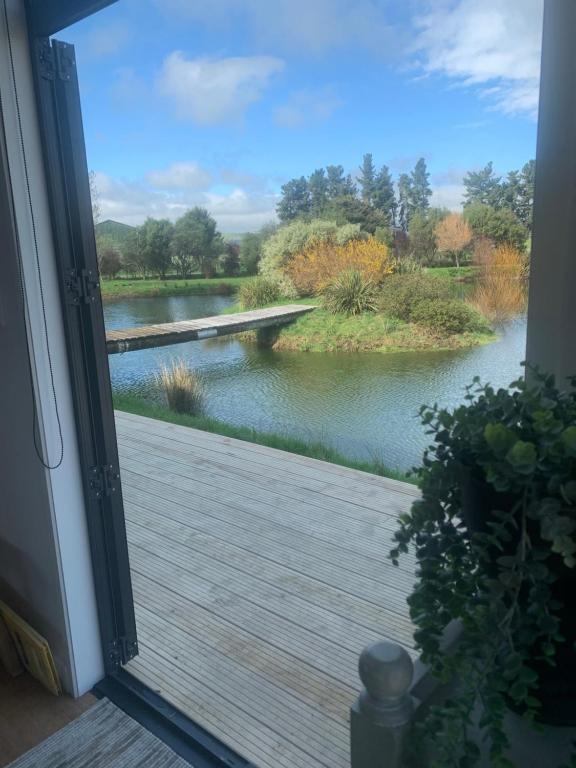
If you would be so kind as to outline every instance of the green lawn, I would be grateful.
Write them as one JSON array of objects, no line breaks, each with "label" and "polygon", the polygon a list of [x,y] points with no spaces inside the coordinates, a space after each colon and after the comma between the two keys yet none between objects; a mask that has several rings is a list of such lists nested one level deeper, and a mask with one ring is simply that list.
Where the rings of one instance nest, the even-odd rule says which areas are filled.
[{"label": "green lawn", "polygon": [[180,414],[163,407],[151,404],[139,398],[114,394],[114,407],[119,410],[213,433],[281,450],[382,476],[414,483],[415,479],[395,470],[386,467],[378,462],[357,461],[344,456],[337,451],[319,442],[308,442],[294,438],[259,431],[246,427],[235,426],[209,417]]},{"label": "green lawn", "polygon": [[167,280],[154,279],[140,280],[129,279],[101,280],[101,286],[102,295],[104,299],[113,299],[154,296],[191,295],[230,295],[236,292],[241,284],[251,278],[247,277],[218,277],[214,278],[173,279]]},{"label": "green lawn", "polygon": [[[316,352],[374,352],[387,353],[404,351],[460,349],[493,342],[498,337],[492,332],[473,333],[469,332],[447,337],[439,337],[425,328],[377,313],[366,313],[358,316],[334,315],[323,309],[318,298],[281,299],[268,306],[278,306],[287,303],[317,305],[317,309],[282,327],[277,337],[270,346],[277,350]],[[257,341],[257,332],[250,331],[239,335],[247,340]],[[226,309],[225,314],[243,311],[237,304]]]},{"label": "green lawn", "polygon": [[473,278],[478,272],[478,267],[474,266],[463,266],[459,267],[429,267],[424,270],[426,274],[439,278],[456,280]]}]

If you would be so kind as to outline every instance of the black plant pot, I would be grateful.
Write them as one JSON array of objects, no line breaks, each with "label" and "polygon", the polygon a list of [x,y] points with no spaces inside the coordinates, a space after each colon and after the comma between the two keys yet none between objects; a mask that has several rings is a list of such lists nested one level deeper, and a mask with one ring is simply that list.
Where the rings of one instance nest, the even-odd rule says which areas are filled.
[{"label": "black plant pot", "polygon": [[[558,726],[576,726],[576,569],[567,569],[560,557],[556,556],[550,563],[550,567],[557,566],[557,580],[551,585],[552,597],[563,604],[560,632],[566,641],[556,647],[555,667],[536,659],[529,665],[538,673],[540,682],[537,695],[541,703],[538,719],[542,723]],[[512,509],[519,499],[514,494],[497,492],[481,475],[476,474],[469,468],[463,466],[461,475],[462,517],[470,533],[486,533],[490,531],[488,524],[494,511],[506,511]],[[518,540],[511,540],[505,552],[494,548],[493,557],[493,567],[488,566],[490,576],[495,575],[498,569],[496,559],[501,555],[512,554],[516,551]],[[531,536],[537,535],[536,523],[533,530],[529,531]]]}]

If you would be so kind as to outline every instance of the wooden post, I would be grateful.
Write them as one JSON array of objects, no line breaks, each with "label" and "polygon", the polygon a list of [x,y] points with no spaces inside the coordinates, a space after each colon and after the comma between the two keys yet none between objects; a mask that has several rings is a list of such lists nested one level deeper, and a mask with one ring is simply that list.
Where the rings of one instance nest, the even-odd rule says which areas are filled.
[{"label": "wooden post", "polygon": [[413,663],[407,651],[395,643],[384,641],[368,646],[362,653],[359,662],[359,672],[364,688],[357,701],[351,709],[351,768],[400,768],[405,750],[405,739],[410,727],[414,706],[410,691],[414,673]]},{"label": "wooden post", "polygon": [[576,2],[572,0],[546,0],[545,5],[539,118],[536,161],[534,213],[528,319],[527,360],[556,375],[561,386],[567,376],[576,374],[576,335],[574,328],[576,297],[576,47],[574,43],[574,32],[576,28]]}]

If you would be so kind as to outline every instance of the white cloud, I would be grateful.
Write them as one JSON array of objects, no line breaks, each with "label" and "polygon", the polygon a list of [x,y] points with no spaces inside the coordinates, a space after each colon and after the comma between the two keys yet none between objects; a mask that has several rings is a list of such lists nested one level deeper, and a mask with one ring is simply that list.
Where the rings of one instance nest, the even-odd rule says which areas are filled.
[{"label": "white cloud", "polygon": [[147,174],[146,179],[150,185],[156,188],[165,190],[172,189],[204,189],[210,186],[212,178],[209,172],[204,169],[195,162],[182,162],[175,163],[164,169],[152,171]]},{"label": "white cloud", "polygon": [[462,211],[462,202],[464,194],[464,187],[462,183],[447,184],[439,184],[432,187],[431,205],[434,207],[444,207],[454,211]]},{"label": "white cloud", "polygon": [[426,11],[414,17],[413,22],[417,32],[417,39],[413,49],[419,57],[421,67],[424,73],[445,75],[461,85],[479,87],[480,93],[492,105],[505,114],[519,114],[536,115],[538,100],[543,0],[450,0],[440,3],[428,1]]},{"label": "white cloud", "polygon": [[155,0],[157,6],[171,18],[175,16],[221,28],[231,28],[246,19],[248,35],[259,45],[273,45],[280,50],[296,50],[300,53],[320,54],[332,49],[356,47],[361,44],[362,48],[382,53],[397,48],[398,38],[389,25],[384,7],[390,4],[385,0],[209,0]]},{"label": "white cloud", "polygon": [[190,208],[197,205],[207,208],[216,220],[221,231],[231,231],[238,232],[253,231],[267,222],[276,218],[275,209],[278,199],[277,195],[269,192],[251,192],[237,187],[227,194],[189,188],[180,188],[172,190],[152,188],[143,181],[130,181],[114,178],[97,171],[94,176],[99,198],[102,219],[112,219],[133,225],[141,224],[148,216],[175,220]]},{"label": "white cloud", "polygon": [[203,125],[207,125],[240,120],[250,105],[260,99],[272,77],[284,69],[284,63],[281,59],[269,56],[232,57],[219,59],[209,58],[186,59],[182,52],[174,51],[165,59],[157,83],[158,91],[173,102],[177,116]]},{"label": "white cloud", "polygon": [[315,89],[303,89],[292,94],[287,103],[277,107],[274,112],[275,122],[280,126],[293,128],[302,126],[311,122],[321,122],[329,119],[332,115],[343,103],[331,87]]}]

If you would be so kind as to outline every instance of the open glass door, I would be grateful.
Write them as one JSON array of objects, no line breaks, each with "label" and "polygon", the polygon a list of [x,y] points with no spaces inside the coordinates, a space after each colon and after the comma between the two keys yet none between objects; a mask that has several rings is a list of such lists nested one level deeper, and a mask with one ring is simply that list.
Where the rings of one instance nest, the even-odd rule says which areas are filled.
[{"label": "open glass door", "polygon": [[74,48],[69,44],[45,38],[34,40],[34,64],[37,96],[56,254],[61,279],[60,283],[77,426],[78,444],[88,516],[93,565],[106,672],[112,674],[137,654],[136,629],[116,437],[92,215],[89,185]]}]

